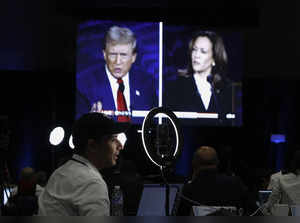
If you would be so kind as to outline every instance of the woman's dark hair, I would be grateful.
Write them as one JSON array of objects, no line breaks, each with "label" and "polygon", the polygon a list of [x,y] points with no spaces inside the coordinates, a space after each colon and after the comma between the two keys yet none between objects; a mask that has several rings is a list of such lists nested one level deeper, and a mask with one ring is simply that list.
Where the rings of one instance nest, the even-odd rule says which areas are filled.
[{"label": "woman's dark hair", "polygon": [[194,44],[198,37],[207,37],[211,42],[213,46],[213,57],[215,62],[215,66],[213,66],[212,71],[212,75],[214,76],[216,75],[223,76],[226,74],[227,62],[227,55],[223,41],[221,37],[216,33],[212,31],[197,31],[192,37],[190,41],[189,41],[188,62],[187,72],[189,75],[194,73],[192,65],[191,56],[191,54]]}]

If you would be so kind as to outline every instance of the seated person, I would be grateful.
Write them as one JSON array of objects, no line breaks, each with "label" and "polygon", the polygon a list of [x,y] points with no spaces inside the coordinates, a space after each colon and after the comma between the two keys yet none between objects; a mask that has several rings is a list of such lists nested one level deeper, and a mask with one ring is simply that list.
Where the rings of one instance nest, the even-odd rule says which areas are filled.
[{"label": "seated person", "polygon": [[110,201],[108,195],[107,185],[99,171],[103,169],[112,167],[116,165],[121,150],[123,150],[123,146],[117,137],[118,134],[127,130],[129,126],[127,123],[118,123],[109,118],[105,115],[101,113],[87,113],[76,120],[72,130],[73,140],[75,148],[75,153],[72,158],[63,164],[53,172],[49,179],[47,184],[39,197],[39,215],[44,216],[108,216],[110,212]]},{"label": "seated person", "polygon": [[17,185],[17,190],[16,194],[11,197],[8,202],[6,209],[6,213],[7,215],[18,216],[30,216],[36,214],[37,214],[38,209],[38,205],[37,198],[35,195],[36,188],[35,171],[32,167],[26,167],[21,170],[20,177],[19,181]]},{"label": "seated person", "polygon": [[34,196],[35,194],[36,185],[35,176],[35,171],[33,168],[29,167],[26,167],[22,169],[20,175],[20,180],[18,184],[18,190],[17,194],[19,195],[26,196]]},{"label": "seated person", "polygon": [[273,182],[272,187],[272,192],[267,202],[262,210],[265,215],[270,215],[272,214],[272,210],[276,204],[280,203],[284,204],[293,205],[299,205],[300,203],[300,193],[299,195],[300,187],[300,151],[296,151],[291,162],[291,165],[289,173],[283,174],[275,179]]},{"label": "seated person", "polygon": [[207,146],[202,146],[196,150],[193,157],[192,164],[193,172],[192,181],[184,185],[182,191],[182,196],[178,208],[177,215],[187,216],[191,214],[192,206],[198,206],[202,205],[209,206],[232,206],[238,208],[236,209],[242,208],[248,213],[256,209],[255,201],[249,201],[247,193],[247,189],[238,177],[222,175],[223,174],[218,173],[218,163],[219,163],[217,154],[214,148]]}]

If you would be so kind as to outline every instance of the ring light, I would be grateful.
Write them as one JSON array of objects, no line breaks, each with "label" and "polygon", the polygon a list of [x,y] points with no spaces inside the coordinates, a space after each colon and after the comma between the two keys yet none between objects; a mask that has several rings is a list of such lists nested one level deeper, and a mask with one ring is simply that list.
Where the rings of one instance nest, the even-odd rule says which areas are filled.
[{"label": "ring light", "polygon": [[[180,128],[179,122],[175,114],[170,110],[166,108],[162,107],[156,107],[158,108],[153,108],[147,115],[144,120],[142,126],[142,139],[143,147],[148,157],[151,161],[153,163],[157,166],[161,167],[166,166],[171,164],[170,161],[172,161],[176,159],[180,153],[182,148],[183,142],[182,132]],[[153,138],[152,133],[153,133],[151,127],[153,123],[153,118],[158,118],[168,118],[170,121],[174,130],[175,134],[176,145],[175,146],[174,152],[172,152],[170,157],[164,157],[164,155],[160,156],[156,154],[155,153],[151,155],[149,151],[150,151],[152,145],[151,140]],[[171,150],[173,148],[167,148]],[[166,160],[170,160],[167,163]]]}]

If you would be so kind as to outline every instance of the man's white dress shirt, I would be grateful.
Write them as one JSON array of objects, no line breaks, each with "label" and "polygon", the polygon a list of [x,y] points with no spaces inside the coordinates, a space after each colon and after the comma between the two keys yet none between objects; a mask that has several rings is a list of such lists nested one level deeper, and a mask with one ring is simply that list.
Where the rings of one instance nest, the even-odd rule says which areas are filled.
[{"label": "man's white dress shirt", "polygon": [[[117,79],[113,76],[112,75],[108,69],[107,66],[105,66],[106,72],[107,75],[109,80],[112,91],[113,96],[116,110],[117,110],[117,93],[119,86],[118,82],[117,84]],[[128,111],[130,111],[130,94],[129,77],[129,73],[128,73],[122,78],[124,86],[124,90],[123,94],[125,98]]]}]

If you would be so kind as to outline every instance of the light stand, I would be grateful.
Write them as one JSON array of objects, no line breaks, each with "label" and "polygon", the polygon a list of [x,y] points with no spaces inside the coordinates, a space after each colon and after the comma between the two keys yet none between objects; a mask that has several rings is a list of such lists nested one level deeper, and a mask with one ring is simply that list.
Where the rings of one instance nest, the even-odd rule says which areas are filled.
[{"label": "light stand", "polygon": [[[154,108],[148,113],[143,122],[142,129],[142,141],[144,149],[147,155],[151,162],[160,168],[162,179],[163,177],[166,194],[165,199],[165,210],[166,216],[169,216],[169,210],[170,206],[169,202],[170,194],[170,186],[165,175],[165,174],[173,164],[178,157],[181,151],[183,143],[183,139],[182,132],[180,127],[179,122],[176,116],[173,112],[166,108],[162,107],[157,107],[159,108]],[[157,128],[153,128],[153,118],[158,116],[169,119],[171,123],[175,133],[174,137],[175,137],[176,142],[174,146],[171,145],[170,133],[167,125],[155,123]],[[152,142],[155,137],[155,143]],[[153,133],[156,133],[154,137],[153,138]],[[154,149],[150,148],[154,145]]]},{"label": "light stand", "polygon": [[165,210],[166,216],[169,216],[170,202],[170,186],[165,175],[164,174],[164,170],[167,171],[167,167],[163,167],[163,166],[159,169],[161,170],[161,174],[163,181],[164,179],[165,193]]},{"label": "light stand", "polygon": [[168,183],[166,178],[164,176],[164,170],[162,166],[160,169],[162,178],[164,181],[165,191],[166,192],[165,195],[165,210],[166,216],[169,216],[169,195],[170,187]]}]

